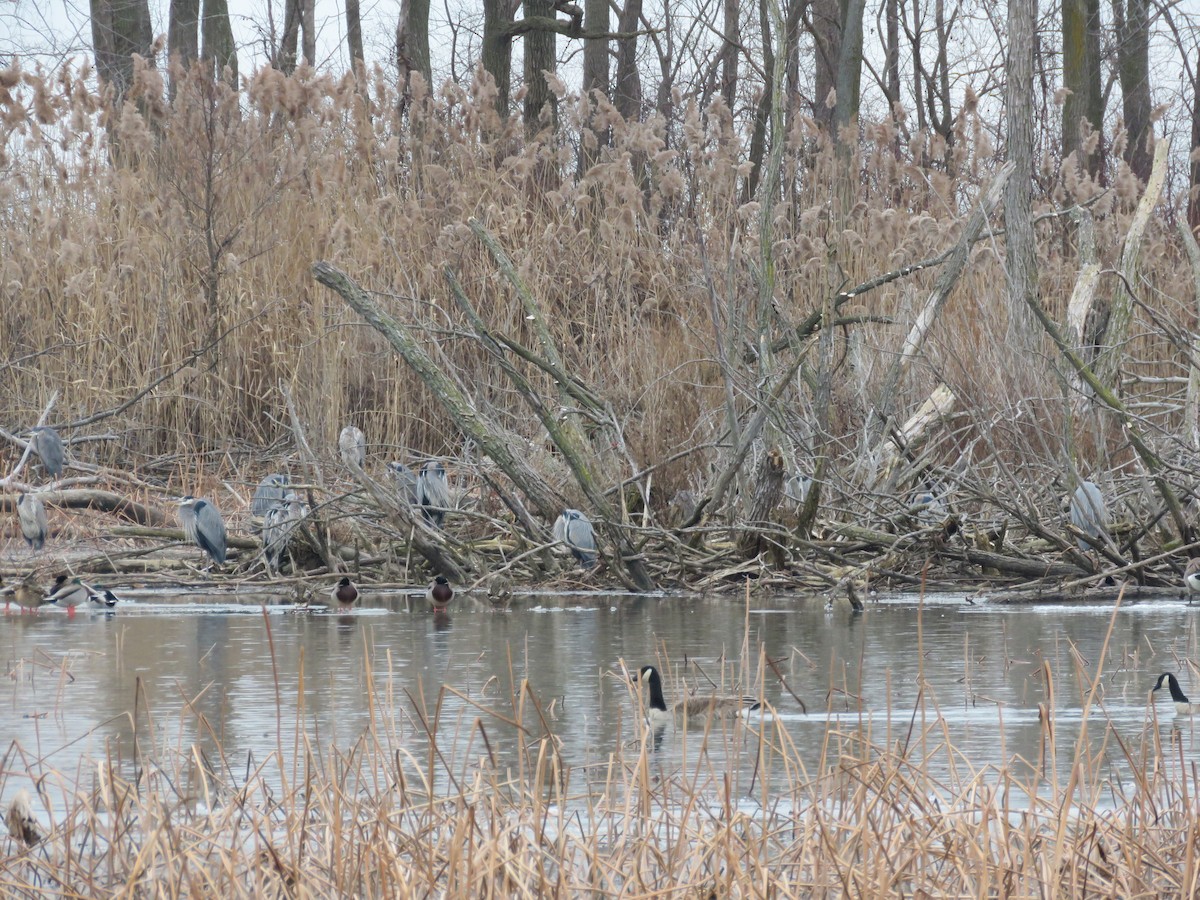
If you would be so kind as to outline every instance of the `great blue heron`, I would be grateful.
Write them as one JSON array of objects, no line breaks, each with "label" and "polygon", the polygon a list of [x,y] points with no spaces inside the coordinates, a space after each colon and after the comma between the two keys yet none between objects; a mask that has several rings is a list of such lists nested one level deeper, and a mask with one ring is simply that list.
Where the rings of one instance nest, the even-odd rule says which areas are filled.
[{"label": "great blue heron", "polygon": [[61,477],[63,470],[65,454],[63,441],[56,430],[48,426],[35,426],[31,430],[31,437],[30,441],[33,451],[39,456],[47,473],[54,479]]},{"label": "great blue heron", "polygon": [[417,478],[417,500],[427,521],[431,521],[439,528],[443,526],[446,510],[450,508],[451,502],[446,470],[440,460],[429,460],[423,466]]},{"label": "great blue heron", "polygon": [[1200,592],[1200,557],[1189,559],[1185,569],[1184,576],[1184,584],[1188,591],[1189,603],[1192,601],[1194,595]]},{"label": "great blue heron", "polygon": [[427,591],[427,599],[435,609],[445,609],[453,599],[454,591],[445,576],[437,575]]},{"label": "great blue heron", "polygon": [[270,509],[283,503],[288,490],[289,482],[287,475],[280,473],[273,473],[266,476],[259,482],[253,497],[251,509],[252,516],[265,517]]},{"label": "great blue heron", "polygon": [[555,521],[552,532],[555,540],[564,543],[584,568],[591,567],[596,561],[596,545],[592,523],[581,511],[574,509],[566,509]]},{"label": "great blue heron", "polygon": [[918,522],[925,527],[940,526],[945,522],[950,513],[947,498],[948,492],[946,486],[938,481],[928,481],[923,487],[914,492],[910,501],[910,512],[915,513]]},{"label": "great blue heron", "polygon": [[353,470],[361,470],[365,467],[366,455],[366,447],[365,436],[361,430],[352,425],[348,425],[340,433],[338,443],[340,454],[345,465]]},{"label": "great blue heron", "polygon": [[805,503],[813,480],[804,474],[797,473],[790,476],[785,480],[783,491],[785,498],[797,506],[801,506]]},{"label": "great blue heron", "polygon": [[392,461],[387,464],[388,473],[392,476],[396,483],[400,500],[410,506],[419,504],[417,488],[418,477],[409,466],[400,461]]},{"label": "great blue heron", "polygon": [[307,512],[305,504],[295,492],[288,492],[280,503],[273,506],[267,513],[262,526],[262,538],[264,558],[269,574],[280,571],[284,555],[289,549],[294,533],[299,526]]},{"label": "great blue heron", "polygon": [[[1069,506],[1070,521],[1073,526],[1096,542],[1104,541],[1109,520],[1105,501],[1098,486],[1090,481],[1082,481],[1072,495]],[[1077,545],[1082,552],[1093,548],[1093,544],[1083,537],[1077,537]]]},{"label": "great blue heron", "polygon": [[647,723],[654,729],[660,729],[677,719],[687,719],[702,720],[708,717],[734,718],[760,707],[760,703],[753,696],[693,696],[677,702],[671,707],[666,706],[660,674],[654,666],[648,665],[643,667],[632,677],[635,682],[646,682],[649,690],[649,701],[647,711]]},{"label": "great blue heron", "polygon": [[17,502],[17,512],[22,534],[25,540],[32,550],[39,551],[43,549],[48,532],[48,524],[46,511],[42,500],[34,494],[23,493],[19,496]]},{"label": "great blue heron", "polygon": [[179,499],[179,519],[186,536],[217,564],[224,564],[227,550],[225,525],[220,513],[214,505],[206,500],[188,496]]},{"label": "great blue heron", "polygon": [[354,604],[360,597],[360,593],[354,582],[349,577],[342,577],[334,586],[331,591],[331,597],[338,606],[342,608],[348,608]]}]

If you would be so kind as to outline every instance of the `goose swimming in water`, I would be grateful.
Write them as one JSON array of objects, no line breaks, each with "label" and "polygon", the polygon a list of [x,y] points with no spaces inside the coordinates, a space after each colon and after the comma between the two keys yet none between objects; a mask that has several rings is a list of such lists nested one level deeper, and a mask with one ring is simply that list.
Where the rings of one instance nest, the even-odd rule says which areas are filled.
[{"label": "goose swimming in water", "polygon": [[1200,713],[1200,703],[1192,703],[1182,691],[1179,683],[1175,675],[1171,673],[1162,673],[1152,691],[1158,691],[1165,681],[1168,687],[1176,715],[1183,716],[1190,716]]},{"label": "goose swimming in water", "polygon": [[663,692],[661,676],[655,666],[648,665],[642,667],[632,679],[636,682],[646,682],[649,688],[649,700],[647,714],[648,724],[656,730],[678,719],[714,716],[724,718],[732,718],[760,708],[760,702],[751,696],[693,696],[677,702],[668,709]]}]

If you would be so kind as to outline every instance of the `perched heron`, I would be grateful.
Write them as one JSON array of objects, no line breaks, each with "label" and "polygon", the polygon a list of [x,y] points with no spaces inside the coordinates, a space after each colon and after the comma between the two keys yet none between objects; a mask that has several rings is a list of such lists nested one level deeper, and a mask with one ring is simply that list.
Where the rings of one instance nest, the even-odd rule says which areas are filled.
[{"label": "perched heron", "polygon": [[797,506],[801,506],[805,503],[811,487],[812,479],[804,474],[797,473],[790,476],[785,480],[783,489],[784,497]]},{"label": "perched heron", "polygon": [[446,510],[450,508],[451,502],[446,470],[440,460],[429,460],[423,466],[417,478],[416,488],[417,500],[427,521],[431,521],[439,528],[443,526]]},{"label": "perched heron", "polygon": [[418,494],[417,490],[418,478],[416,473],[401,461],[392,461],[387,464],[388,473],[395,480],[401,501],[410,506],[418,505]]},{"label": "perched heron", "polygon": [[454,591],[445,576],[437,575],[427,591],[427,598],[432,606],[436,609],[445,609],[453,599]]},{"label": "perched heron", "polygon": [[340,433],[338,443],[340,454],[345,465],[350,468],[360,470],[365,467],[366,455],[366,445],[364,432],[352,425],[348,425]]},{"label": "perched heron", "polygon": [[259,482],[253,497],[251,509],[252,516],[265,517],[271,508],[282,504],[288,491],[289,481],[288,477],[281,473],[274,473],[266,476]]},{"label": "perched heron", "polygon": [[331,597],[340,608],[347,609],[353,605],[360,597],[360,593],[354,582],[349,577],[342,577],[334,586],[331,591]]},{"label": "perched heron", "polygon": [[263,544],[264,558],[269,574],[280,571],[284,555],[288,551],[295,531],[307,513],[305,505],[298,495],[293,492],[288,492],[282,502],[272,507],[267,513],[263,523],[261,536]]},{"label": "perched heron", "polygon": [[924,487],[914,492],[910,501],[910,512],[915,514],[918,521],[924,527],[940,526],[945,522],[950,513],[947,497],[948,491],[943,483],[936,481],[928,481]]},{"label": "perched heron", "polygon": [[588,568],[596,563],[596,544],[592,523],[581,511],[574,509],[567,509],[556,519],[552,531],[554,539],[565,544],[583,567]]},{"label": "perched heron", "polygon": [[[1104,542],[1109,519],[1105,501],[1097,485],[1090,481],[1082,481],[1072,495],[1069,506],[1070,521],[1073,526],[1097,542]],[[1077,545],[1082,552],[1093,548],[1093,544],[1083,537],[1077,537]]]},{"label": "perched heron", "polygon": [[179,519],[186,536],[217,564],[224,564],[226,557],[226,529],[220,513],[214,505],[203,499],[198,499],[189,495],[179,499]]},{"label": "perched heron", "polygon": [[19,496],[17,502],[17,512],[22,534],[29,547],[36,552],[42,550],[48,533],[48,524],[46,511],[42,500],[37,495],[25,493]]},{"label": "perched heron", "polygon": [[65,454],[63,441],[56,430],[47,426],[37,426],[31,429],[31,437],[30,441],[33,451],[39,456],[47,473],[54,479],[61,477],[63,470]]}]

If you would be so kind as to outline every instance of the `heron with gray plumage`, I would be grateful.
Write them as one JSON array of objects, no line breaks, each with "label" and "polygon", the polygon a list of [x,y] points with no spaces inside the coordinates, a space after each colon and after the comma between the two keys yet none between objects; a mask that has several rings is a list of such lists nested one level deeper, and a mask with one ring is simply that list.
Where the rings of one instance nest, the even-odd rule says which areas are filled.
[{"label": "heron with gray plumage", "polygon": [[347,425],[340,433],[338,443],[340,455],[345,465],[353,470],[361,470],[365,468],[366,452],[365,434],[354,425]]},{"label": "heron with gray plumage", "polygon": [[914,513],[919,523],[924,527],[932,527],[942,525],[951,513],[947,502],[948,490],[942,482],[930,480],[913,494],[910,501],[910,512]]},{"label": "heron with gray plumage", "polygon": [[31,429],[30,443],[34,453],[39,457],[46,472],[54,479],[61,477],[63,471],[65,455],[64,443],[56,430],[48,426],[36,426]]},{"label": "heron with gray plumage", "polygon": [[266,476],[259,482],[252,499],[251,514],[257,517],[265,517],[270,509],[283,504],[289,487],[289,480],[287,475],[280,473],[273,473]]},{"label": "heron with gray plumage", "polygon": [[33,551],[39,551],[43,549],[48,532],[48,522],[45,507],[40,497],[34,494],[24,493],[19,496],[17,502],[17,513],[23,538]]},{"label": "heron with gray plumage", "polygon": [[429,460],[423,466],[417,478],[416,489],[417,501],[426,520],[441,528],[444,523],[446,512],[451,506],[451,500],[446,470],[440,460]]},{"label": "heron with gray plumage", "polygon": [[418,494],[417,490],[418,476],[413,470],[401,461],[392,461],[387,464],[388,474],[395,480],[400,500],[408,506],[418,505]]},{"label": "heron with gray plumage", "polygon": [[220,513],[212,503],[203,499],[198,499],[189,495],[179,499],[179,520],[188,540],[196,544],[214,563],[224,564],[227,550],[225,525]]},{"label": "heron with gray plumage", "polygon": [[583,567],[588,568],[594,565],[596,560],[596,545],[592,522],[578,509],[566,509],[556,520],[553,526],[552,533],[555,540],[564,544],[571,552]]},{"label": "heron with gray plumage", "polygon": [[282,503],[271,508],[264,519],[262,533],[264,560],[269,574],[278,573],[281,569],[284,555],[289,551],[294,534],[307,513],[306,506],[297,494],[289,491]]},{"label": "heron with gray plumage", "polygon": [[1077,544],[1080,550],[1085,552],[1094,547],[1093,542],[1102,543],[1107,539],[1106,533],[1109,522],[1108,512],[1102,493],[1095,483],[1086,480],[1081,482],[1072,495],[1069,504],[1070,521],[1073,526],[1092,540],[1091,542],[1081,536],[1077,537]]}]

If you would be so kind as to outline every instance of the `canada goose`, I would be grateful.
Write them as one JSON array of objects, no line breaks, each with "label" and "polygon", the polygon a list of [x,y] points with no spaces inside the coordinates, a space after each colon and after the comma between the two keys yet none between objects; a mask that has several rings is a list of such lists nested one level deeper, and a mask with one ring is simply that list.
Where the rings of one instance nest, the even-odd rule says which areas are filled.
[{"label": "canada goose", "polygon": [[17,502],[17,512],[22,535],[26,542],[32,550],[39,551],[43,549],[48,531],[48,523],[45,507],[40,497],[33,494],[24,493],[19,496]]},{"label": "canada goose", "polygon": [[[1069,508],[1070,521],[1073,526],[1096,542],[1101,543],[1105,540],[1105,533],[1108,523],[1108,513],[1103,496],[1097,485],[1089,481],[1081,481],[1070,499]],[[1093,548],[1093,544],[1081,536],[1077,538],[1077,544],[1080,550],[1085,552]]]},{"label": "canada goose", "polygon": [[1153,690],[1158,691],[1162,686],[1165,680],[1168,686],[1169,692],[1172,699],[1176,715],[1183,716],[1190,716],[1200,713],[1200,703],[1192,703],[1182,691],[1176,676],[1171,673],[1163,673],[1159,677]]},{"label": "canada goose", "polygon": [[41,460],[47,474],[56,479],[62,476],[65,452],[63,441],[56,430],[47,426],[37,426],[31,429],[31,434],[30,442],[33,450]]},{"label": "canada goose", "polygon": [[1200,592],[1200,557],[1190,559],[1185,569],[1184,576],[1184,584],[1188,591],[1189,604],[1195,595]]},{"label": "canada goose", "polygon": [[436,609],[445,609],[453,599],[454,595],[453,589],[446,578],[442,575],[438,575],[430,586],[427,593],[427,598],[432,606]]},{"label": "canada goose", "polygon": [[354,582],[348,577],[343,577],[334,586],[331,591],[331,597],[340,608],[347,609],[353,605],[359,598],[360,594],[358,589]]},{"label": "canada goose", "polygon": [[443,527],[446,511],[451,505],[451,501],[446,470],[440,460],[430,460],[425,463],[417,477],[416,486],[417,499],[425,518],[440,528]]},{"label": "canada goose", "polygon": [[273,473],[264,477],[259,483],[252,499],[251,514],[257,517],[265,517],[271,509],[283,503],[289,484],[288,476],[281,473]]},{"label": "canada goose", "polygon": [[6,823],[9,834],[15,840],[26,847],[32,847],[40,843],[43,838],[42,830],[38,823],[33,810],[30,794],[27,790],[21,789],[16,794],[7,811],[6,818]]},{"label": "canada goose", "polygon": [[344,464],[353,470],[362,470],[365,466],[365,436],[361,430],[352,425],[347,425],[340,433],[338,441],[339,451]]},{"label": "canada goose", "polygon": [[581,511],[568,508],[556,520],[552,529],[553,538],[567,546],[575,557],[584,568],[589,568],[596,563],[596,548],[594,530],[591,522]]},{"label": "canada goose", "polygon": [[227,555],[226,528],[220,513],[213,504],[203,499],[197,499],[189,495],[179,499],[179,518],[187,539],[193,542],[215,563],[224,564]]},{"label": "canada goose", "polygon": [[646,720],[652,728],[658,729],[679,718],[699,718],[709,716],[725,718],[736,717],[760,707],[760,703],[752,696],[697,696],[678,701],[668,710],[662,688],[661,676],[655,666],[647,665],[642,667],[632,679],[636,682],[646,682],[649,687],[649,700]]}]

